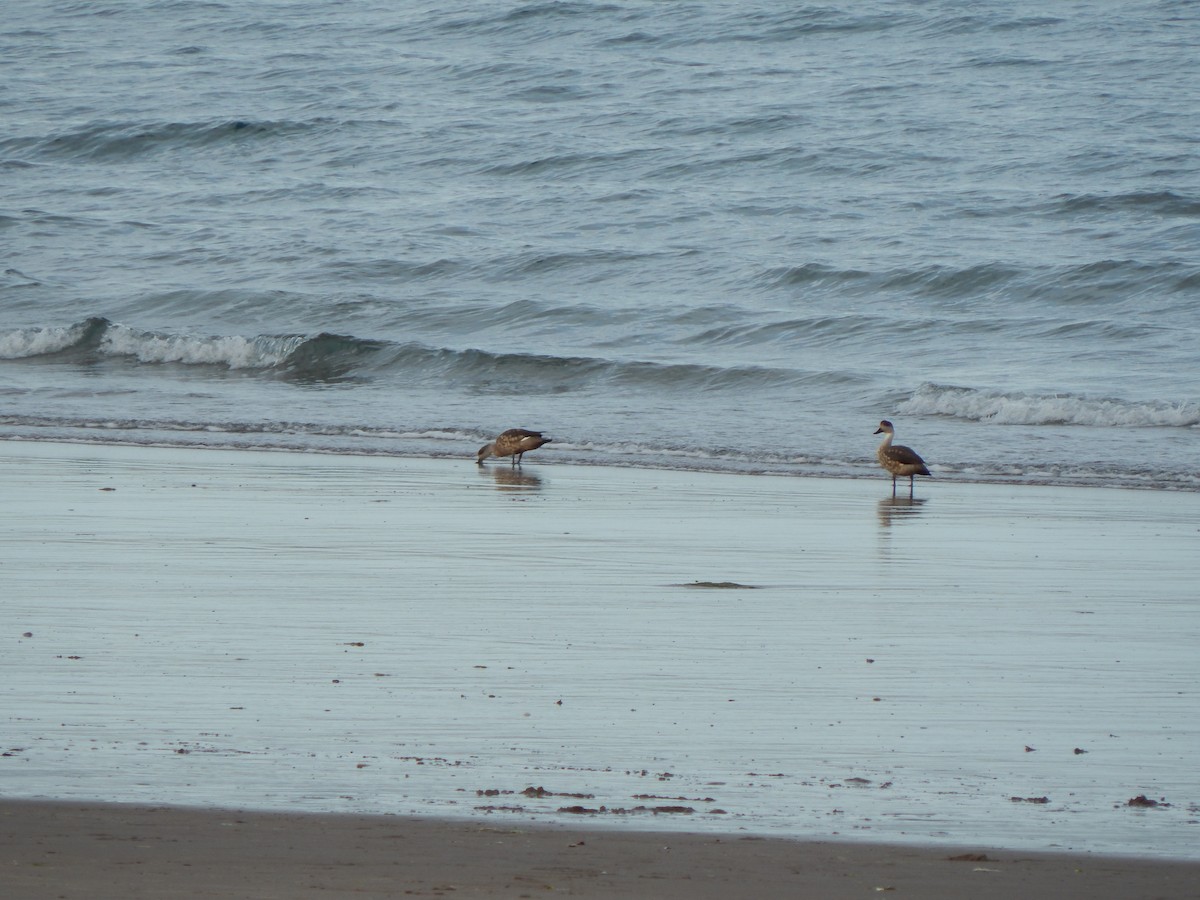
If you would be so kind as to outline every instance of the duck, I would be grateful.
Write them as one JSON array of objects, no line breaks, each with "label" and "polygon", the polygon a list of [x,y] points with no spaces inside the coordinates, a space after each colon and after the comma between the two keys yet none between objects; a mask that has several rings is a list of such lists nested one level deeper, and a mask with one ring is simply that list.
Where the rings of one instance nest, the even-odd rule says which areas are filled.
[{"label": "duck", "polygon": [[524,452],[537,449],[553,440],[540,432],[519,428],[512,428],[503,432],[492,442],[481,447],[477,454],[477,464],[482,465],[484,460],[490,457],[511,457],[513,467],[520,464]]},{"label": "duck", "polygon": [[882,420],[874,434],[884,434],[885,436],[877,451],[877,458],[881,466],[893,476],[893,495],[895,494],[897,477],[909,476],[910,480],[910,495],[913,490],[914,476],[919,475],[932,476],[921,456],[909,447],[892,444],[895,432],[893,424],[887,420]]}]

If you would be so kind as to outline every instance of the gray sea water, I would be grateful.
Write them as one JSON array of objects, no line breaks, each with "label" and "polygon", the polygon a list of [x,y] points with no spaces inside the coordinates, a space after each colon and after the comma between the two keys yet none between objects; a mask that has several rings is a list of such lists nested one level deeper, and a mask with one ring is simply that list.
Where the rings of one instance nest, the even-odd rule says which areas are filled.
[{"label": "gray sea water", "polygon": [[872,431],[887,417],[940,478],[1200,490],[1200,258],[1200,6],[1186,1],[974,4],[933,0],[808,5],[789,2],[193,2],[189,0],[6,0],[0,28],[0,437],[283,448],[472,458],[479,444],[507,426],[545,429],[556,442],[528,460],[878,478]]}]

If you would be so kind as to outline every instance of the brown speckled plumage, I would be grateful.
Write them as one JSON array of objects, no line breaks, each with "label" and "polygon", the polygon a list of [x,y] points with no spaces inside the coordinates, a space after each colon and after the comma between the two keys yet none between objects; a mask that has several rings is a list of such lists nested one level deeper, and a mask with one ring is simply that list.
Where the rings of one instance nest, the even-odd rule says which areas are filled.
[{"label": "brown speckled plumage", "polygon": [[543,436],[541,432],[515,428],[504,431],[493,442],[481,447],[477,454],[477,464],[482,465],[483,461],[490,457],[511,457],[513,466],[519,465],[524,452],[536,449],[551,441],[551,438]]}]

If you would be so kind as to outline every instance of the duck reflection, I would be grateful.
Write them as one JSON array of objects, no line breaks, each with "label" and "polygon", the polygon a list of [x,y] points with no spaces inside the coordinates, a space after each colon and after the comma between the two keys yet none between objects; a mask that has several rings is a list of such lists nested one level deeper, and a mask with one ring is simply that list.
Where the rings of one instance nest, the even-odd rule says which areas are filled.
[{"label": "duck reflection", "polygon": [[498,490],[509,492],[533,492],[541,490],[544,481],[539,475],[530,473],[517,468],[497,466],[490,469],[482,467],[477,470],[484,477],[491,476]]},{"label": "duck reflection", "polygon": [[877,512],[881,526],[890,527],[894,524],[914,517],[920,514],[922,506],[927,502],[927,498],[920,498],[897,496],[883,498],[878,503]]}]

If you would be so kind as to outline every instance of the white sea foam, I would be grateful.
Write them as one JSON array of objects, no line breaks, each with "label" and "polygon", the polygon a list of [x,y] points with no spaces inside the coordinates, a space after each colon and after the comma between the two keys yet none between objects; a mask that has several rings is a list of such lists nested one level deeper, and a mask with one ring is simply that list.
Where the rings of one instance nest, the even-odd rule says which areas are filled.
[{"label": "white sea foam", "polygon": [[19,359],[60,352],[78,343],[89,327],[89,322],[81,322],[68,326],[36,327],[16,329],[0,335],[0,359]]},{"label": "white sea foam", "polygon": [[1200,402],[1128,401],[1117,398],[1086,397],[1067,393],[1047,395],[978,390],[972,388],[925,384],[920,387],[909,400],[900,406],[900,412],[909,415],[937,415],[1009,425],[1071,425],[1109,427],[1192,427],[1200,425]]},{"label": "white sea foam", "polygon": [[100,351],[108,355],[131,356],[144,363],[167,363],[221,365],[233,369],[268,368],[279,364],[306,339],[302,336],[277,337],[207,336],[159,334],[113,324],[106,332],[99,346]]}]

